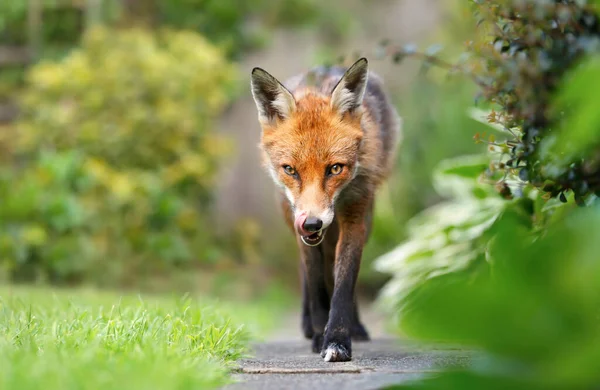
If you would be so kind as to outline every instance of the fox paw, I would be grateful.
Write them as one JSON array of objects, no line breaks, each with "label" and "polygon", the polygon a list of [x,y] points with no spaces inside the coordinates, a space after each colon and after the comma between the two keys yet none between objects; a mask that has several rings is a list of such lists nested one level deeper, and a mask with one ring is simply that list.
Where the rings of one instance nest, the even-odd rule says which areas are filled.
[{"label": "fox paw", "polygon": [[351,360],[351,353],[349,349],[342,345],[337,343],[329,343],[326,349],[321,352],[321,356],[325,362],[345,362]]}]

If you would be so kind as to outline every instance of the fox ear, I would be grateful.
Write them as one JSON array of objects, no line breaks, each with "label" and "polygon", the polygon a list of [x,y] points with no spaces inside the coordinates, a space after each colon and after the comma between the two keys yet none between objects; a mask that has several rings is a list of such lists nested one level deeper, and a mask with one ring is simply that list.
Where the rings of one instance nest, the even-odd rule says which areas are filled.
[{"label": "fox ear", "polygon": [[368,62],[366,58],[361,58],[350,67],[332,91],[331,100],[331,104],[332,108],[342,114],[351,113],[361,106],[366,89],[368,77]]},{"label": "fox ear", "polygon": [[296,108],[296,103],[293,96],[277,79],[261,68],[253,68],[251,78],[251,86],[252,94],[258,109],[259,115],[259,121],[262,123],[272,123],[277,119],[284,119],[288,118]]}]

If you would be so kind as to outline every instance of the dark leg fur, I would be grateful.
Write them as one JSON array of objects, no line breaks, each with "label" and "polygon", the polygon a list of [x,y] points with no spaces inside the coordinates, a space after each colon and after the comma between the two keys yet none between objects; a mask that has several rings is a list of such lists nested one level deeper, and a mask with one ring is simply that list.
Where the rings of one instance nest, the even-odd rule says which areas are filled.
[{"label": "dark leg fur", "polygon": [[[370,337],[366,329],[360,320],[357,300],[355,295],[354,300],[354,323],[351,329],[351,337],[353,341],[361,342],[366,341],[370,341]],[[374,202],[370,202],[369,206],[367,208],[367,214],[365,219],[366,233],[365,244],[367,243],[371,233],[372,229],[374,210]]]},{"label": "dark leg fur", "polygon": [[323,349],[321,355],[327,362],[341,362],[351,360],[352,353],[351,336],[351,330],[356,322],[354,298],[354,290],[359,268],[366,231],[364,221],[347,226],[343,226],[338,247],[334,271],[335,285],[331,303],[331,309],[326,331],[324,337]]},{"label": "dark leg fur", "polygon": [[302,327],[305,338],[312,339],[312,350],[317,353],[321,351],[321,356],[327,361],[334,362],[351,360],[351,341],[366,341],[370,339],[367,331],[360,321],[355,295],[355,285],[358,274],[363,247],[371,220],[359,219],[359,223],[352,221],[345,226],[345,231],[341,234],[336,221],[330,228],[323,244],[318,247],[309,247],[299,242],[302,260],[302,275],[301,279],[303,290],[302,317]]},{"label": "dark leg fur", "polygon": [[300,277],[302,286],[302,306],[301,323],[303,334],[306,339],[312,340],[314,333],[311,320],[309,299],[308,294],[308,288],[305,275],[301,268],[301,273]]},{"label": "dark leg fur", "polygon": [[[365,328],[360,322],[357,303],[354,297],[354,287],[361,255],[356,256],[356,251],[362,253],[362,246],[350,248],[353,256],[346,254],[350,261],[335,263],[337,243],[339,236],[339,231],[335,223],[330,229],[324,243],[318,247],[308,247],[300,242],[300,249],[302,257],[302,329],[305,337],[312,340],[312,351],[320,354],[328,361],[346,361],[351,359],[352,354],[351,339],[355,341],[369,341],[369,335]],[[337,307],[331,307],[333,291],[338,291]],[[338,322],[337,326],[330,329],[330,325]],[[348,273],[354,276],[345,277]]]},{"label": "dark leg fur", "polygon": [[306,283],[306,296],[308,305],[310,320],[312,327],[312,349],[316,354],[322,350],[323,336],[328,317],[330,302],[325,281],[325,277],[322,251],[320,247],[309,247],[299,242],[301,250],[304,275],[304,279]]},{"label": "dark leg fur", "polygon": [[371,227],[372,199],[357,198],[353,201],[342,204],[336,217],[339,229],[339,233],[333,270],[334,286],[331,301],[331,308],[325,333],[321,355],[326,362],[340,362],[352,360],[352,338],[366,340],[369,336],[359,320],[358,311],[355,296],[355,286],[359,271],[363,248],[368,236]]}]

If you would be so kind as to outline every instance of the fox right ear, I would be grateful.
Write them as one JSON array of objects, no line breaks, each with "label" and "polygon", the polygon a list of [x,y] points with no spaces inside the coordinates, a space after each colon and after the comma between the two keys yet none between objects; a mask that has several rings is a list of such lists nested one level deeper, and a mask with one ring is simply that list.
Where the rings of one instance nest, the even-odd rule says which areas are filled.
[{"label": "fox right ear", "polygon": [[368,78],[368,63],[367,59],[363,57],[354,63],[345,73],[333,90],[331,97],[331,104],[333,108],[341,114],[349,113],[353,112],[361,106],[366,89]]},{"label": "fox right ear", "polygon": [[293,96],[277,79],[261,68],[253,68],[251,78],[251,86],[252,94],[258,109],[260,122],[266,124],[272,123],[277,119],[283,120],[289,117],[296,108],[296,103]]}]

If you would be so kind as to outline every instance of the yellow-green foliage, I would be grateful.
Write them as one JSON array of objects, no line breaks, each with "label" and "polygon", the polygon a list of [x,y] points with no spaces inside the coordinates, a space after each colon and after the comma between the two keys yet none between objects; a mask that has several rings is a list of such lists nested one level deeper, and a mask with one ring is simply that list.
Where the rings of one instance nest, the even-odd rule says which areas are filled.
[{"label": "yellow-green foliage", "polygon": [[[233,69],[217,49],[195,33],[166,31],[154,35],[141,30],[120,32],[103,29],[91,30],[84,40],[82,48],[75,51],[63,61],[57,63],[47,62],[34,67],[29,74],[29,92],[24,100],[26,117],[22,124],[22,133],[26,135],[22,146],[37,149],[42,143],[48,143],[61,150],[75,147],[113,164],[131,168],[155,168],[159,166],[178,167],[193,176],[204,176],[215,157],[213,139],[209,134],[210,120],[219,114],[228,97],[228,89],[232,84]],[[190,159],[195,159],[192,171],[186,163]]]},{"label": "yellow-green foliage", "polygon": [[33,67],[28,75],[28,88],[24,97],[22,120],[17,124],[18,136],[13,141],[14,152],[22,164],[4,165],[0,179],[0,261],[5,274],[12,278],[45,277],[59,282],[88,278],[119,283],[129,282],[143,272],[162,272],[173,264],[214,261],[218,257],[206,216],[210,206],[212,187],[219,159],[226,151],[227,143],[212,133],[213,119],[221,112],[231,95],[236,73],[217,48],[195,33],[164,31],[152,33],[141,30],[118,31],[96,28],[87,34],[81,47],[60,62],[45,62]]}]

